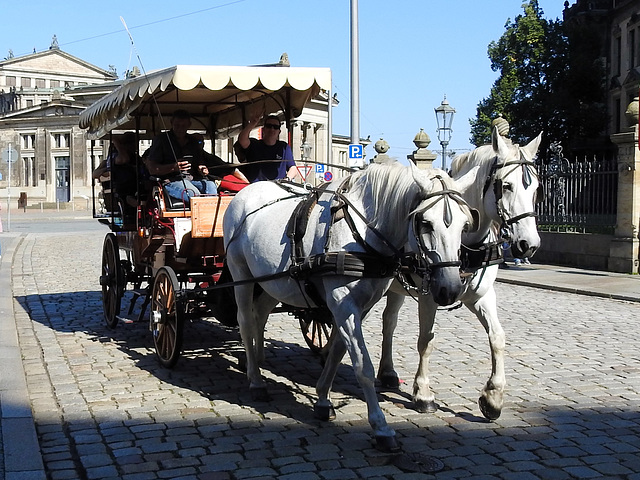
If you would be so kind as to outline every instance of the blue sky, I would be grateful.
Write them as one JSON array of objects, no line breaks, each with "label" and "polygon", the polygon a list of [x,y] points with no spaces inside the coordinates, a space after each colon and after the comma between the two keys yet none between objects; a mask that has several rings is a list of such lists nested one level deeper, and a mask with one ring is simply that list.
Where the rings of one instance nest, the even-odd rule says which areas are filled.
[{"label": "blue sky", "polygon": [[[0,57],[4,58],[10,50],[17,56],[47,49],[55,33],[62,50],[105,69],[113,64],[120,75],[137,64],[147,71],[179,64],[249,65],[277,62],[283,52],[287,52],[292,66],[327,67],[332,68],[334,93],[338,94],[340,105],[334,109],[334,133],[350,135],[350,4],[349,0],[327,0],[316,2],[301,0],[193,0],[187,2],[112,0],[101,2],[70,0],[61,3],[33,0],[14,3],[0,30]],[[456,150],[471,149],[469,119],[474,117],[477,103],[488,94],[497,74],[490,69],[486,46],[504,34],[506,21],[522,13],[522,0],[400,0],[396,2],[377,0],[359,0],[360,101],[360,135],[375,141],[383,137],[390,145],[389,155],[403,159],[415,149],[412,140],[421,127],[432,138],[431,150],[439,151],[434,110],[445,96],[456,110],[450,147]],[[538,0],[546,18],[561,18],[564,0]],[[134,39],[133,47],[119,17],[124,17]],[[374,152],[369,147],[366,152],[370,158]]]}]

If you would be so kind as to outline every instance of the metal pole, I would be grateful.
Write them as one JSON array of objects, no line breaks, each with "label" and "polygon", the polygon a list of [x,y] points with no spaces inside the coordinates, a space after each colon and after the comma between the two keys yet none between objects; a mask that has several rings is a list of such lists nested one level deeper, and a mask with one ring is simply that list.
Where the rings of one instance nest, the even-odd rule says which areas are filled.
[{"label": "metal pole", "polygon": [[13,143],[9,142],[8,147],[8,175],[7,198],[7,231],[11,231],[11,215],[10,200],[11,182],[12,160],[11,156],[12,144]]},{"label": "metal pole", "polygon": [[446,148],[447,142],[442,142],[442,170],[445,170],[446,172]]},{"label": "metal pole", "polygon": [[352,144],[360,144],[359,110],[359,46],[358,23],[358,0],[351,0],[351,123],[350,140]]}]

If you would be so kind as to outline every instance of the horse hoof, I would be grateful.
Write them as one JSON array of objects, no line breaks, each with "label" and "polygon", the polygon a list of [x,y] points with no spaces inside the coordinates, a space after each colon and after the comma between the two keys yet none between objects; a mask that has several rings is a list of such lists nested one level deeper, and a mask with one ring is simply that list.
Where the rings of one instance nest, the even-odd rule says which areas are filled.
[{"label": "horse hoof", "polygon": [[332,405],[326,406],[321,406],[317,404],[314,407],[314,412],[315,416],[318,420],[325,421],[331,421],[336,419],[336,413],[334,408]]},{"label": "horse hoof", "polygon": [[397,441],[395,436],[376,436],[376,449],[382,452],[389,453],[396,453],[400,451],[400,447]]},{"label": "horse hoof", "polygon": [[497,420],[501,414],[501,409],[496,408],[492,406],[488,402],[485,397],[479,397],[478,404],[482,414],[487,419],[491,421]]},{"label": "horse hoof", "polygon": [[381,387],[388,389],[392,389],[397,390],[400,386],[400,382],[397,374],[387,374],[378,377]]},{"label": "horse hoof", "polygon": [[258,402],[267,402],[271,400],[271,398],[267,391],[266,387],[255,387],[257,388],[252,388],[250,389],[252,400]]},{"label": "horse hoof", "polygon": [[427,401],[423,400],[414,401],[414,409],[420,413],[434,413],[439,410],[439,405],[433,400]]}]

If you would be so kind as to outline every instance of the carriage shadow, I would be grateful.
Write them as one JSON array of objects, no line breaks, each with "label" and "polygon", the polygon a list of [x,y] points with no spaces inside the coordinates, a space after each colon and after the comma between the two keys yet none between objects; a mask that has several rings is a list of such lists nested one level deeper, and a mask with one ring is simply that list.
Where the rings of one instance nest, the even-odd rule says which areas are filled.
[{"label": "carriage shadow", "polygon": [[[125,292],[121,311],[126,320],[119,323],[115,329],[109,329],[104,323],[100,291],[80,291],[49,294],[34,294],[14,297],[34,322],[60,333],[85,333],[91,341],[114,346],[134,362],[135,367],[146,371],[162,381],[180,388],[192,390],[213,402],[224,402],[252,408],[266,415],[272,413],[286,416],[305,423],[317,424],[314,417],[315,385],[322,371],[322,359],[307,347],[297,324],[292,321],[291,328],[299,332],[300,344],[267,338],[265,346],[265,362],[261,369],[271,398],[271,402],[259,402],[252,400],[243,366],[245,356],[238,329],[225,326],[213,319],[186,320],[184,327],[183,353],[173,370],[162,367],[156,357],[147,318],[138,321],[139,301],[131,315],[127,315],[132,294]],[[363,400],[362,393],[350,365],[342,363],[337,373],[333,391],[336,395],[335,408],[348,404],[352,398]]]}]

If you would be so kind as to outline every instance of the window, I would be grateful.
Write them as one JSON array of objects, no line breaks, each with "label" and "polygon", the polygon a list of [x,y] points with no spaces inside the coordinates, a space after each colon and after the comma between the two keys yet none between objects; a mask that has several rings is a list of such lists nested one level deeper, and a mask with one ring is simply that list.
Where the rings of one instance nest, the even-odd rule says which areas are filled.
[{"label": "window", "polygon": [[34,149],[35,147],[35,134],[24,134],[22,135],[21,136],[21,148],[24,149]]},{"label": "window", "polygon": [[621,73],[621,37],[619,36],[614,39],[613,44],[613,63],[614,61],[613,68],[613,74],[618,77]]},{"label": "window", "polygon": [[55,157],[55,167],[57,170],[60,169],[69,169],[70,167],[70,158],[67,156],[63,157]]},{"label": "window", "polygon": [[629,50],[628,69],[634,68],[636,64],[636,41],[635,37],[636,33],[635,29],[631,29],[628,33],[628,46]]},{"label": "window", "polygon": [[45,88],[46,85],[45,80],[46,79],[38,78],[35,80],[35,84],[36,88]]},{"label": "window", "polygon": [[26,156],[22,157],[24,177],[24,181],[23,186],[37,186],[37,179],[35,165],[34,157]]},{"label": "window", "polygon": [[6,79],[6,85],[9,86],[16,86],[16,77],[14,76],[7,76]]},{"label": "window", "polygon": [[28,77],[22,77],[21,80],[21,87],[23,87],[30,88],[32,84],[32,79]]},{"label": "window", "polygon": [[53,88],[59,88],[60,86],[60,80],[50,80],[50,87]]},{"label": "window", "polygon": [[66,133],[56,133],[58,134],[53,134],[53,140],[54,148],[68,148],[70,144],[70,134]]}]

